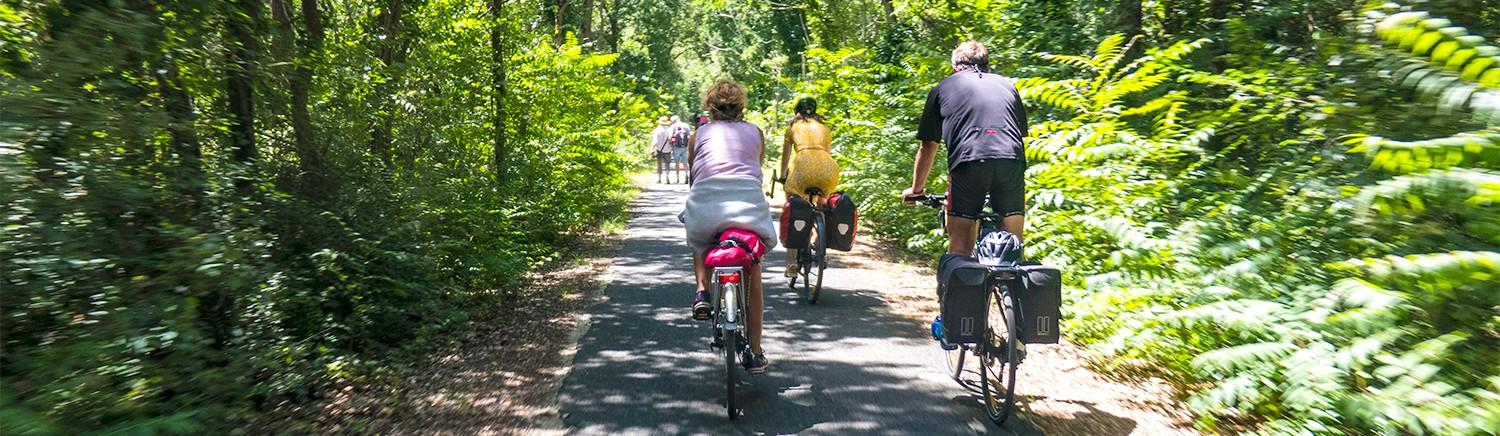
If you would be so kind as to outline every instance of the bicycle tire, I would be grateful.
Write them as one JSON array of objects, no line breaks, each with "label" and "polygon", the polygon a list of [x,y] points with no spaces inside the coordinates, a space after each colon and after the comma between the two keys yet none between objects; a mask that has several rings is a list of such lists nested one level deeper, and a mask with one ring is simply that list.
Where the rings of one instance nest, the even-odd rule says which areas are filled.
[{"label": "bicycle tire", "polygon": [[735,399],[736,393],[736,357],[738,353],[738,348],[739,335],[738,331],[733,331],[728,335],[728,341],[724,349],[725,353],[726,375],[726,406],[729,419],[734,420],[737,416],[736,403]]},{"label": "bicycle tire", "polygon": [[798,292],[804,303],[815,304],[816,298],[811,295],[811,275],[811,270],[813,266],[814,252],[816,233],[816,226],[808,232],[810,237],[808,245],[798,250],[798,275],[802,281],[801,288]]},{"label": "bicycle tire", "polygon": [[962,384],[961,378],[965,361],[965,354],[972,350],[966,345],[961,345],[957,348],[952,350],[944,350],[945,354],[948,372],[953,380]]},{"label": "bicycle tire", "polygon": [[[1001,318],[993,321],[1000,321],[1006,329],[1003,337],[998,336],[991,321],[986,327],[990,332],[980,363],[981,369],[981,388],[984,399],[984,408],[989,419],[997,425],[1002,425],[1008,418],[1014,405],[1014,389],[1019,358],[1015,306],[1009,293],[1002,291],[993,299],[999,314]],[[1005,385],[1003,393],[998,392],[1001,383]]]},{"label": "bicycle tire", "polygon": [[804,290],[803,295],[805,303],[816,304],[820,294],[824,268],[827,262],[824,258],[826,251],[826,241],[824,240],[826,221],[821,213],[815,213],[814,217],[813,234],[808,249],[804,252],[807,256],[798,260],[802,266],[803,284]]}]

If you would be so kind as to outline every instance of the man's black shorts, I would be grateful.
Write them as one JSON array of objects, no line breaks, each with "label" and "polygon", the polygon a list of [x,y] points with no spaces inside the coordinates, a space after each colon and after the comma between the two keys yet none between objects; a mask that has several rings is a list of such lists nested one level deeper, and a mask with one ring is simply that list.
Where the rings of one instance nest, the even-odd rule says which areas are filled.
[{"label": "man's black shorts", "polygon": [[995,213],[1003,217],[1024,215],[1024,201],[1025,193],[1024,180],[1025,162],[1014,159],[984,159],[960,163],[950,171],[950,181],[947,206],[947,214],[962,218],[977,219],[982,209],[987,195],[991,207]]}]

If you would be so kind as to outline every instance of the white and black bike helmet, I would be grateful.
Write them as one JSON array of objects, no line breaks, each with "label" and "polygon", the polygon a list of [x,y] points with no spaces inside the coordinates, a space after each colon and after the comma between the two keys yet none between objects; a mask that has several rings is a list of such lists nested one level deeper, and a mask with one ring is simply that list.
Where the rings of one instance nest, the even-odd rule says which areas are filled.
[{"label": "white and black bike helmet", "polygon": [[1001,230],[995,230],[984,234],[977,243],[974,256],[979,263],[989,266],[1013,266],[1019,264],[1022,259],[1022,243],[1014,234]]}]

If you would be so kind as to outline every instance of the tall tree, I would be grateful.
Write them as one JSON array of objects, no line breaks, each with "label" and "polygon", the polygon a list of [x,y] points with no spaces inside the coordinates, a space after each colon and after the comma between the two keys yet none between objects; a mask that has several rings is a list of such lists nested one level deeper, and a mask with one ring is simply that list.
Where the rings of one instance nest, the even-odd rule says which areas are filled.
[{"label": "tall tree", "polygon": [[258,2],[250,0],[235,0],[229,3],[225,22],[228,44],[226,71],[226,97],[227,111],[230,116],[228,130],[233,159],[237,162],[246,163],[253,161],[257,154],[254,132],[255,113],[252,71],[254,62],[253,57],[257,47],[254,31],[255,17],[259,14]]},{"label": "tall tree", "polygon": [[[609,0],[609,5],[603,15],[608,17],[609,34],[608,39],[609,52],[619,53],[620,49],[620,35],[621,29],[620,16],[624,13],[620,7],[620,0]],[[607,0],[599,0],[603,2]]]},{"label": "tall tree", "polygon": [[553,37],[555,45],[560,46],[563,44],[565,33],[564,26],[565,18],[567,15],[568,0],[558,0],[555,12],[555,16]]},{"label": "tall tree", "polygon": [[490,39],[492,59],[491,71],[494,84],[494,92],[492,97],[493,125],[493,158],[494,174],[498,185],[503,186],[507,181],[509,153],[505,105],[506,85],[506,55],[504,45],[504,25],[503,0],[489,0],[489,12],[494,21],[491,28]]},{"label": "tall tree", "polygon": [[389,102],[392,93],[397,79],[398,73],[394,67],[397,63],[404,62],[406,52],[402,43],[401,29],[405,6],[403,0],[388,0],[378,14],[376,20],[382,34],[376,45],[376,55],[386,76],[383,85],[374,98],[380,99],[377,105],[379,109],[373,122],[370,146],[370,151],[388,166],[392,164],[393,157],[391,132],[396,109]]},{"label": "tall tree", "polygon": [[1115,9],[1116,25],[1119,33],[1125,34],[1127,37],[1141,34],[1143,14],[1141,0],[1118,0]]},{"label": "tall tree", "polygon": [[298,157],[300,190],[303,194],[315,199],[321,198],[326,182],[326,152],[320,143],[311,118],[309,106],[310,83],[315,73],[313,68],[317,65],[325,36],[321,15],[316,0],[301,0],[302,38],[297,38],[297,22],[286,0],[271,0],[273,15],[277,19],[280,30],[277,34],[278,51],[295,54],[292,60],[295,66],[288,80],[290,95],[290,117],[295,149]]},{"label": "tall tree", "polygon": [[583,20],[580,26],[579,37],[585,47],[593,47],[593,34],[592,29],[595,0],[584,0],[582,11]]},{"label": "tall tree", "polygon": [[169,56],[163,56],[152,70],[158,86],[158,92],[162,95],[168,119],[166,129],[169,133],[170,150],[179,161],[176,171],[179,188],[187,193],[190,200],[189,209],[196,210],[200,205],[203,193],[203,181],[201,163],[201,147],[195,124],[196,118],[193,100],[186,87],[181,76],[180,67],[176,59]]}]

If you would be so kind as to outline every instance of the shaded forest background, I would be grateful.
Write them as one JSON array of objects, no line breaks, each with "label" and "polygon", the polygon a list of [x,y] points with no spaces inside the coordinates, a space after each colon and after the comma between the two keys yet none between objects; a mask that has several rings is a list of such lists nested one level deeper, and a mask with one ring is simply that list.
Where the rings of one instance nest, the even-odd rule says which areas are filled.
[{"label": "shaded forest background", "polygon": [[627,173],[644,158],[651,119],[694,111],[703,86],[722,76],[749,86],[754,120],[775,139],[796,97],[815,96],[832,124],[845,182],[874,232],[916,251],[937,254],[943,240],[927,214],[894,201],[909,176],[916,116],[927,90],[947,73],[950,47],[969,38],[989,44],[994,69],[1016,79],[1033,114],[1028,150],[1029,255],[1068,270],[1065,332],[1092,351],[1102,371],[1163,376],[1180,387],[1205,430],[1280,433],[1483,434],[1500,424],[1500,43],[1500,2],[1492,0],[1413,1],[1401,5],[1359,1],[852,0],[615,0],[481,1],[433,0],[7,1],[0,3],[0,171],[5,229],[0,245],[1,423],[6,433],[104,432],[187,433],[235,428],[276,403],[310,401],[335,381],[388,374],[508,308],[508,296],[531,268],[564,255],[557,247],[599,228],[619,225]]}]

